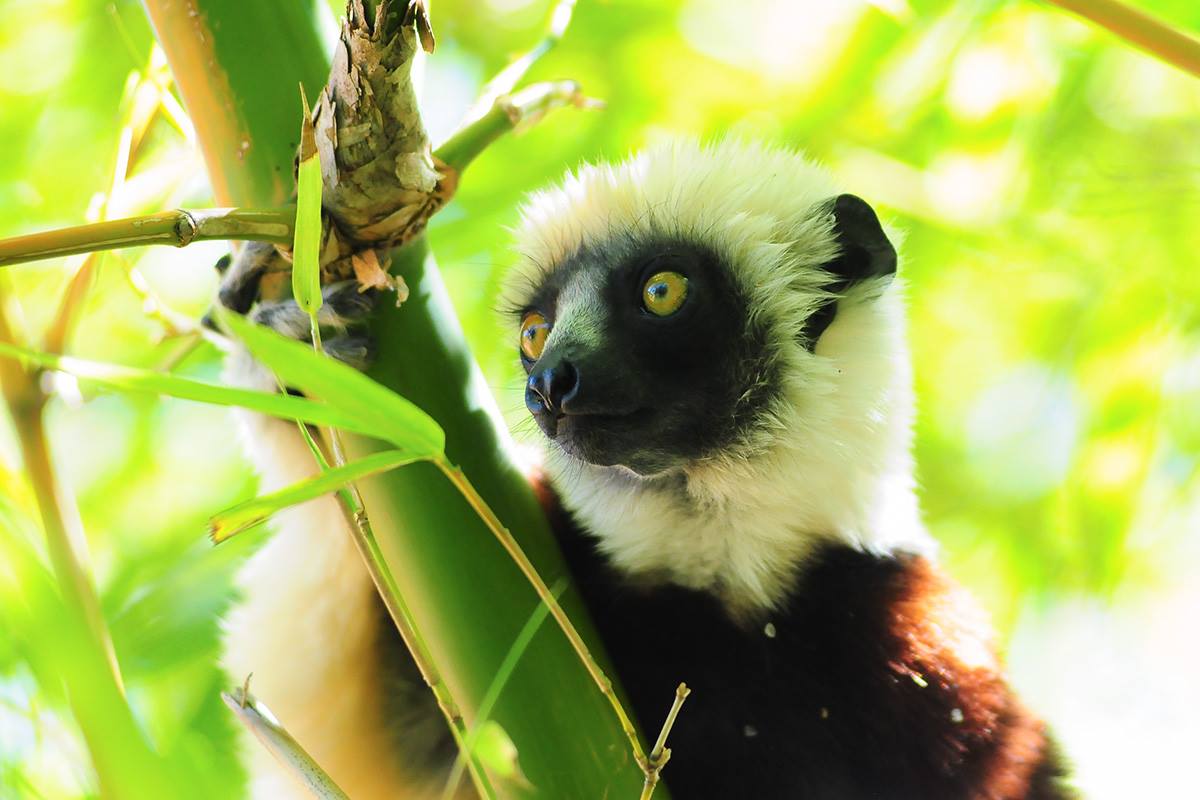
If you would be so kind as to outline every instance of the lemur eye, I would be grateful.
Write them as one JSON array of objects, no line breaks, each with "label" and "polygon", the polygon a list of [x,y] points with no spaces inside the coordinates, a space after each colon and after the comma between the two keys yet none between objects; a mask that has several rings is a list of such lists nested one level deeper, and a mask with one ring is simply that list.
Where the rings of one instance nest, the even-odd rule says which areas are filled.
[{"label": "lemur eye", "polygon": [[642,295],[645,309],[656,316],[665,317],[675,313],[682,305],[687,297],[688,289],[688,283],[687,278],[676,272],[665,271],[656,273],[649,278],[643,286]]},{"label": "lemur eye", "polygon": [[540,357],[549,334],[551,325],[543,315],[537,312],[529,312],[523,318],[520,331],[520,348],[524,357],[530,361],[535,361]]}]

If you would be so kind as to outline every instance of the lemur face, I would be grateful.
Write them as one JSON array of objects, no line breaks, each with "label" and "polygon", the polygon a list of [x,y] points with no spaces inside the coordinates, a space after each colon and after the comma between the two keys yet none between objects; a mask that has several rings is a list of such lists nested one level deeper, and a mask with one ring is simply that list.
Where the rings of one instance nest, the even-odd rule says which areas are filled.
[{"label": "lemur face", "polygon": [[825,174],[795,153],[729,142],[706,149],[685,142],[652,151],[616,167],[589,167],[568,178],[564,187],[537,195],[524,211],[522,286],[512,303],[519,323],[518,349],[526,372],[525,403],[543,433],[569,459],[600,467],[620,467],[650,477],[712,458],[746,458],[792,419],[798,389],[829,398],[838,372],[815,353],[821,335],[834,320],[840,297],[862,282],[884,286],[895,268],[895,254],[872,210],[860,199],[833,191]]},{"label": "lemur face", "polygon": [[772,358],[761,327],[750,320],[748,302],[717,252],[693,240],[652,236],[620,236],[579,249],[556,267],[521,308],[520,357],[528,375],[524,402],[544,434],[569,455],[597,466],[621,465],[641,475],[661,473],[726,445],[765,402]]}]

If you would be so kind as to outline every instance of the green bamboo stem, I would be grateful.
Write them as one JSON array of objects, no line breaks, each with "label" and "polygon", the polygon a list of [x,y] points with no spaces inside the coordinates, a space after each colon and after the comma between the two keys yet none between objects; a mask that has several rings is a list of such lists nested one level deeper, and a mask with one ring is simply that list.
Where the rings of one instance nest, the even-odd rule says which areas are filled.
[{"label": "green bamboo stem", "polygon": [[560,0],[551,11],[549,24],[543,38],[530,50],[516,58],[485,85],[466,116],[462,127],[482,116],[494,106],[495,102],[505,95],[511,94],[536,63],[558,44],[569,26],[577,0]]},{"label": "green bamboo stem", "polygon": [[315,97],[328,77],[330,49],[336,38],[336,27],[325,3],[308,0],[143,0],[143,5],[167,58],[206,162],[216,201],[219,205],[261,207],[285,203],[294,186],[291,167],[295,151],[295,130],[300,110],[296,84],[302,82],[310,97]]},{"label": "green bamboo stem", "polygon": [[185,246],[195,241],[228,240],[247,240],[291,244],[295,212],[294,206],[264,209],[236,209],[176,210],[37,233],[0,241],[0,267],[31,261],[133,246],[156,245]]},{"label": "green bamboo stem", "polygon": [[553,110],[570,106],[580,108],[598,105],[583,95],[579,84],[574,81],[560,81],[535,84],[512,94],[498,97],[487,112],[462,127],[435,150],[435,156],[448,167],[460,172],[500,136],[516,128],[532,124]]},{"label": "green bamboo stem", "polygon": [[[62,502],[63,496],[54,471],[44,424],[46,397],[39,386],[40,370],[23,366],[14,359],[0,361],[0,386],[16,431],[26,474],[34,495],[64,615],[61,621],[61,678],[67,688],[72,711],[82,733],[104,796],[141,800],[167,796],[172,789],[159,758],[150,750],[124,697],[124,689],[111,637],[101,612],[96,590],[70,539]],[[0,344],[17,344],[3,309],[0,305]]]},{"label": "green bamboo stem", "polygon": [[[0,384],[18,435],[23,461],[37,501],[52,566],[66,602],[80,611],[97,644],[103,649],[118,688],[122,683],[110,637],[104,624],[95,590],[73,548],[58,504],[59,493],[45,438],[42,419],[47,398],[40,389],[38,370],[24,368],[16,361],[5,359],[0,368]],[[2,308],[0,308],[0,344],[17,344]]]},{"label": "green bamboo stem", "polygon": [[1200,77],[1200,39],[1165,23],[1147,13],[1115,0],[1048,0],[1051,4],[1076,14],[1111,32],[1136,47],[1195,76]]},{"label": "green bamboo stem", "polygon": [[[283,203],[290,188],[295,122],[300,112],[295,86],[302,79],[310,98],[330,69],[327,60],[319,77],[308,34],[292,37],[309,8],[282,0],[145,0],[196,128],[219,203],[230,206]],[[424,635],[442,678],[468,722],[475,719],[499,663],[528,616],[520,570],[497,549],[483,522],[439,470],[425,463],[363,480],[360,487],[382,558]],[[392,252],[392,273],[403,277],[412,292],[402,308],[380,303],[369,325],[380,350],[370,374],[431,413],[447,434],[448,459],[465,469],[478,493],[520,539],[522,549],[551,583],[566,573],[545,519],[525,480],[510,462],[492,398],[467,349],[440,276],[421,237]],[[635,797],[643,783],[620,726],[601,697],[589,689],[592,680],[567,642],[555,635],[539,635],[496,703],[492,718],[507,732],[520,753],[521,767],[533,786],[514,781],[494,782],[503,798],[528,798],[536,791],[552,797]],[[593,636],[578,594],[568,589],[560,602],[586,638]],[[347,456],[358,459],[383,444],[358,434],[345,436]],[[412,133],[418,124],[414,106],[411,119],[397,119]],[[547,739],[546,729],[570,730],[572,735]],[[338,168],[357,169],[363,161],[352,157]],[[517,123],[511,117],[501,121],[497,136]],[[482,148],[472,144],[462,165]],[[342,66],[337,77],[355,80]],[[403,82],[400,63],[393,78]],[[272,24],[255,25],[265,16]]]}]

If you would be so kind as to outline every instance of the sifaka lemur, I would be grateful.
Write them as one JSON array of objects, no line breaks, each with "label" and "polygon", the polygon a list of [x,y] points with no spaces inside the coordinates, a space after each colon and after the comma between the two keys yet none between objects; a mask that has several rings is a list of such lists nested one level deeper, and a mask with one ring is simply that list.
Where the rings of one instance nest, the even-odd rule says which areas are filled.
[{"label": "sifaka lemur", "polygon": [[[510,291],[514,345],[526,374],[525,403],[545,442],[545,479],[538,486],[571,571],[642,726],[655,731],[676,684],[685,679],[694,692],[671,735],[673,756],[663,778],[674,798],[801,798],[805,800],[1052,800],[1074,796],[1045,725],[1019,702],[1002,675],[987,623],[968,597],[937,568],[934,545],[919,519],[910,449],[913,399],[896,250],[867,202],[839,191],[828,174],[789,150],[728,140],[708,147],[683,141],[651,149],[620,165],[585,167],[527,202],[517,236],[521,258]],[[354,799],[437,796],[454,749],[435,707],[388,623],[333,500],[325,498],[281,515],[276,535],[243,568],[244,597],[227,620],[225,665],[237,677],[253,671],[256,691]],[[247,440],[268,491],[312,474],[311,460],[291,425],[247,416]],[[350,331],[371,305],[351,284],[326,288],[328,324]],[[292,302],[258,303],[252,316],[295,337],[306,336],[308,321]],[[252,757],[255,798],[300,797],[263,754]],[[351,362],[368,356],[370,344],[355,334],[330,347]],[[248,310],[254,283],[243,275],[224,295]],[[242,361],[242,380],[270,381]]]}]

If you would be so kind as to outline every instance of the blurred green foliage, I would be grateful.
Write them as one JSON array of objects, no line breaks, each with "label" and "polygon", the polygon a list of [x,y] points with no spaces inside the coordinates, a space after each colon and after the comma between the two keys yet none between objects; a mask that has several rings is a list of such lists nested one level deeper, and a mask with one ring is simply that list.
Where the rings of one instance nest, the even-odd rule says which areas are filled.
[{"label": "blurred green foliage", "polygon": [[[667,135],[760,137],[807,150],[908,233],[901,266],[911,297],[911,334],[919,402],[916,454],[924,508],[952,568],[984,601],[1010,643],[1013,672],[1033,705],[1050,716],[1092,797],[1182,796],[1188,758],[1200,744],[1200,693],[1189,673],[1200,654],[1195,622],[1200,592],[1188,585],[1200,561],[1200,83],[1048,6],[1032,3],[883,0],[864,2],[582,0],[567,37],[531,78],[577,78],[606,110],[558,113],[523,135],[502,139],[473,166],[455,202],[434,220],[430,237],[474,349],[514,427],[523,420],[515,352],[494,314],[520,197],[585,159],[616,158]],[[241,796],[231,720],[218,698],[218,620],[232,595],[231,574],[256,537],[211,549],[203,538],[206,516],[255,493],[230,417],[221,409],[129,396],[82,397],[64,380],[49,419],[57,462],[75,500],[134,709],[169,763],[215,798]],[[183,122],[158,113],[121,181],[112,176],[140,86],[167,84],[140,6],[130,0],[5,0],[0,15],[0,236],[209,201],[203,168]],[[82,747],[60,697],[37,686],[38,659],[55,635],[55,619],[38,614],[40,536],[8,423],[0,426],[0,797],[82,798],[95,792]],[[193,320],[205,311],[216,281],[211,265],[226,248],[212,243],[182,249],[105,254],[70,352],[109,361],[156,367],[180,350],[160,315],[145,313],[147,299]],[[549,0],[441,0],[433,6],[440,48],[425,64],[424,105],[435,142],[448,135],[483,81],[541,35]],[[52,261],[0,271],[0,301],[35,346],[59,301],[70,266]],[[1139,4],[1184,29],[1200,31],[1200,7],[1192,0],[1140,0]],[[177,367],[185,374],[216,378],[221,354],[202,344]]]}]

